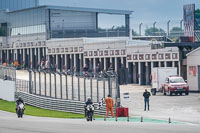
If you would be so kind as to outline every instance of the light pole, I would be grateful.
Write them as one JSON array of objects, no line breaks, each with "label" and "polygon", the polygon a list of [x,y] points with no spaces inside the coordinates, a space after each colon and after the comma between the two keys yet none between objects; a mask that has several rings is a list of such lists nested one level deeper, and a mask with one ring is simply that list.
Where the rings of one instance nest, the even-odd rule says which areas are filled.
[{"label": "light pole", "polygon": [[169,27],[170,19],[167,23],[167,32],[168,34],[167,35],[169,36]]},{"label": "light pole", "polygon": [[143,23],[140,23],[139,26],[139,34],[141,37],[141,27]]},{"label": "light pole", "polygon": [[156,20],[153,24],[153,31],[155,34],[155,30]]},{"label": "light pole", "polygon": [[180,20],[180,27],[182,31],[182,26],[183,20],[184,19]]}]

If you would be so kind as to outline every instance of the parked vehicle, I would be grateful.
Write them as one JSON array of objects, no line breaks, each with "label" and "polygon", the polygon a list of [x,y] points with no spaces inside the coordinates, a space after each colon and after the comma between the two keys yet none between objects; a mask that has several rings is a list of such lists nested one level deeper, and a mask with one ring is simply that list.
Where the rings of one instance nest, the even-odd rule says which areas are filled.
[{"label": "parked vehicle", "polygon": [[86,120],[88,121],[92,121],[94,112],[94,104],[90,104],[86,106]]},{"label": "parked vehicle", "polygon": [[22,119],[24,112],[24,105],[25,104],[21,103],[17,106],[17,115],[19,119],[21,117]]},{"label": "parked vehicle", "polygon": [[189,94],[189,87],[182,77],[178,76],[171,76],[167,77],[165,81],[162,85],[162,89],[165,96],[167,92],[170,96],[173,94],[173,93],[177,95],[178,94],[182,95],[182,93],[186,93],[184,94],[187,95]]},{"label": "parked vehicle", "polygon": [[156,95],[157,92],[163,92],[162,88],[162,84],[164,83],[166,78],[173,75],[177,75],[177,68],[173,67],[161,67],[159,68],[153,68],[152,71],[152,90],[151,88],[152,95]]}]

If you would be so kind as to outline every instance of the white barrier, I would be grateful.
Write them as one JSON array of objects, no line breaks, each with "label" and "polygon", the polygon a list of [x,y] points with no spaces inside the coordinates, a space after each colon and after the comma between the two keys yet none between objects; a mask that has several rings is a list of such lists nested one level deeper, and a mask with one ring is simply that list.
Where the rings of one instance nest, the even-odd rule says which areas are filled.
[{"label": "white barrier", "polygon": [[12,81],[0,79],[0,99],[1,99],[9,101],[15,101],[15,81]]}]

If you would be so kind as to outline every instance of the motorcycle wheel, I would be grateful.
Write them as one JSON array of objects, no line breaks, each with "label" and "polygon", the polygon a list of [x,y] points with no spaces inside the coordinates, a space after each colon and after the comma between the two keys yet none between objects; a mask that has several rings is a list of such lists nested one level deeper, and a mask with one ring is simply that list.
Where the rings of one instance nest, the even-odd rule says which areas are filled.
[{"label": "motorcycle wheel", "polygon": [[92,115],[91,111],[89,115],[90,121],[92,121]]}]

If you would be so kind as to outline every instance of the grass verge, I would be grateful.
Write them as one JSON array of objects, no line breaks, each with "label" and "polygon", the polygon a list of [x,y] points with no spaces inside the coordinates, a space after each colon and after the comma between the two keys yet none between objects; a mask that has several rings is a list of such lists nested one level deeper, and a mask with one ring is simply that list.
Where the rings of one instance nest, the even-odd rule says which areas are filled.
[{"label": "grass verge", "polygon": [[[35,116],[44,117],[62,118],[85,118],[83,114],[78,114],[63,112],[59,111],[55,111],[44,109],[39,108],[27,105],[25,106],[25,110],[24,114],[27,115]],[[0,99],[0,110],[1,110],[9,112],[15,113],[15,110],[16,106],[15,102],[10,102],[3,100]],[[97,118],[103,118],[100,116],[94,116]]]}]

